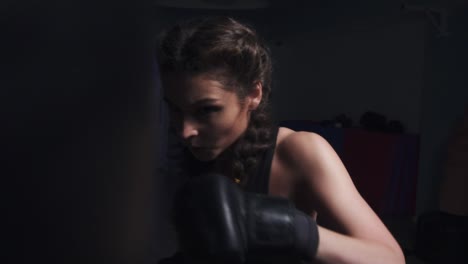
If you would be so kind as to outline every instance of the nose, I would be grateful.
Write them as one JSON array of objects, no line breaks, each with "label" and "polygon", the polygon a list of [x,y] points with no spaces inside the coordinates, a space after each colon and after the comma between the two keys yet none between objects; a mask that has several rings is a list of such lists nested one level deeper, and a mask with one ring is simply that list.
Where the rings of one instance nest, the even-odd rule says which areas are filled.
[{"label": "nose", "polygon": [[198,130],[194,121],[187,118],[184,118],[182,122],[182,128],[181,135],[184,140],[186,140],[197,135],[198,135]]}]

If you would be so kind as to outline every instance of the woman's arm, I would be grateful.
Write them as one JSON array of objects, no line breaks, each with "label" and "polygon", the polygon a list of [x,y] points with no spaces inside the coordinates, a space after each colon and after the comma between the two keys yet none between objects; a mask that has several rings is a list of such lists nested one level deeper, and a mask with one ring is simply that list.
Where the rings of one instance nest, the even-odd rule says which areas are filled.
[{"label": "woman's arm", "polygon": [[366,240],[361,238],[344,235],[325,228],[319,227],[319,233],[320,241],[316,257],[315,263],[358,263],[362,264],[369,263],[382,263],[380,264],[390,263],[394,264],[401,263],[406,263],[403,254],[399,248],[395,248],[372,240]]},{"label": "woman's arm", "polygon": [[337,154],[325,139],[315,133],[301,132],[295,132],[287,137],[278,146],[278,156],[289,172],[296,177],[295,181],[307,191],[300,196],[307,200],[300,203],[309,203],[311,207],[315,209],[318,214],[318,223],[326,223],[327,228],[320,226],[319,231],[320,241],[316,257],[317,262],[324,263],[405,263],[404,256],[400,247],[391,234],[376,214],[364,200],[355,187],[346,169]]}]

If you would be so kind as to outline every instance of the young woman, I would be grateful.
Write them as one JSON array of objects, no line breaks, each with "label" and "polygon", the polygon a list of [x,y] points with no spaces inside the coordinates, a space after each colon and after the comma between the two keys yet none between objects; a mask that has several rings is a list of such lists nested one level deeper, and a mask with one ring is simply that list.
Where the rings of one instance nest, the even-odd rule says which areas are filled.
[{"label": "young woman", "polygon": [[[185,243],[200,251],[204,251],[202,244],[208,245],[205,250],[212,252],[226,241],[230,241],[229,248],[239,240],[243,241],[235,251],[247,256],[252,252],[261,252],[258,259],[267,258],[285,247],[302,261],[317,263],[404,263],[405,259],[399,246],[385,226],[360,195],[343,164],[331,146],[318,134],[307,132],[297,132],[287,128],[273,126],[269,118],[272,64],[268,49],[253,29],[231,18],[217,17],[183,22],[169,29],[162,35],[158,48],[158,58],[166,100],[170,109],[170,121],[186,150],[182,169],[195,178],[199,175],[210,173],[212,178],[227,178],[235,187],[223,182],[219,183],[199,182],[194,185],[204,197],[196,196],[193,191],[186,192],[185,203],[193,202],[197,206],[183,209],[181,215],[192,224],[179,229],[182,239],[192,240]],[[257,232],[260,227],[271,242],[261,244],[253,238],[251,232]],[[296,209],[283,214],[285,206],[275,197],[289,201]],[[251,225],[241,222],[253,218],[262,225],[252,231]],[[282,240],[282,228],[292,233]],[[222,217],[209,213],[219,207]],[[266,209],[258,206],[258,199],[267,203]],[[259,194],[251,199],[243,193]],[[236,231],[224,233],[225,228],[229,229],[234,227]],[[247,233],[237,238],[230,237],[240,233]],[[217,216],[197,221],[207,215]],[[242,256],[241,261],[249,261],[249,257]],[[281,241],[273,241],[278,233]],[[231,217],[238,212],[243,217]],[[196,232],[196,238],[186,233]],[[289,238],[294,245],[286,245]],[[218,190],[227,193],[224,197]],[[300,220],[305,214],[308,219]]]}]

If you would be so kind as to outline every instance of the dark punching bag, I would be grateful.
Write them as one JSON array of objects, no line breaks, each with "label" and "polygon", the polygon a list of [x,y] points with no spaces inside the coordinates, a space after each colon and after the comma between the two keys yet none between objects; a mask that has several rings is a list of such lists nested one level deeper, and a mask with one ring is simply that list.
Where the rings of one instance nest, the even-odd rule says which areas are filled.
[{"label": "dark punching bag", "polygon": [[5,1],[0,4],[2,40],[0,44],[0,158],[2,227],[2,263],[147,263],[154,240],[154,184],[158,135],[158,79],[153,51],[152,35],[147,19],[150,15],[147,8],[134,1],[31,1]]}]

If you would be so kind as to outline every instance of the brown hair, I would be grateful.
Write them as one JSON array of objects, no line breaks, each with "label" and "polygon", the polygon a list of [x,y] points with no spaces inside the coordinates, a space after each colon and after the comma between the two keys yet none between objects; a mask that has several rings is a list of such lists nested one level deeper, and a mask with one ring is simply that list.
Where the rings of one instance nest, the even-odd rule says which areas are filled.
[{"label": "brown hair", "polygon": [[[203,73],[210,73],[229,90],[235,92],[241,100],[254,89],[256,83],[261,82],[263,96],[259,107],[251,112],[249,123],[246,131],[229,149],[234,155],[232,166],[233,176],[241,181],[241,183],[246,183],[248,176],[254,174],[257,168],[259,155],[273,143],[269,109],[269,102],[271,91],[271,82],[272,64],[269,50],[257,34],[254,29],[231,18],[225,17],[211,17],[213,18],[196,19],[182,22],[163,32],[160,37],[157,49],[157,56],[162,79],[169,73],[180,73],[192,75]],[[203,169],[198,165],[198,172]],[[192,160],[191,165],[198,163]],[[191,171],[195,171],[192,166]]]}]

